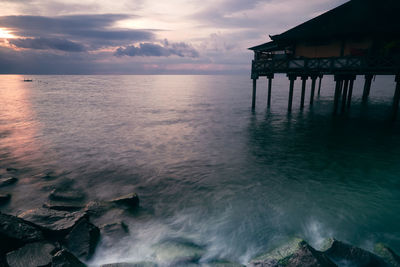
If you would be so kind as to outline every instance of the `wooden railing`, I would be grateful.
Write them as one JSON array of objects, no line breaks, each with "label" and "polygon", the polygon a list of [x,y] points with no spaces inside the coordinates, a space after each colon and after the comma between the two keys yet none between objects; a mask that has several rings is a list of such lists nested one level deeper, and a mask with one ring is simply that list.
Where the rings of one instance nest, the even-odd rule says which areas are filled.
[{"label": "wooden railing", "polygon": [[265,60],[252,60],[252,78],[258,78],[258,76],[266,76],[275,73],[291,73],[306,74],[306,75],[314,73],[323,74],[336,74],[340,73],[359,74],[397,74],[400,70],[400,58],[392,57],[379,57],[375,58],[365,57],[333,57],[329,58],[297,58],[275,59],[273,58]]}]

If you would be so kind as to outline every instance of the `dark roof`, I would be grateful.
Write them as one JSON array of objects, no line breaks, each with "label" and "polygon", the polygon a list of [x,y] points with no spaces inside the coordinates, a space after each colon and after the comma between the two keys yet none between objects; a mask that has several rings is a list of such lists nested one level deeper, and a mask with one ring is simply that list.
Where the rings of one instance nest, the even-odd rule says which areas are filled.
[{"label": "dark roof", "polygon": [[[355,37],[374,36],[393,36],[400,37],[400,0],[352,0],[325,13],[295,27],[279,35],[270,36],[273,41],[281,46],[299,41],[332,39],[333,38],[341,38],[349,36]],[[250,48],[262,47],[267,44],[272,47],[272,44],[267,43],[262,45]]]},{"label": "dark roof", "polygon": [[249,48],[248,48],[249,50],[266,51],[277,51],[282,50],[286,47],[282,46],[280,46],[277,42],[271,41],[260,45]]}]

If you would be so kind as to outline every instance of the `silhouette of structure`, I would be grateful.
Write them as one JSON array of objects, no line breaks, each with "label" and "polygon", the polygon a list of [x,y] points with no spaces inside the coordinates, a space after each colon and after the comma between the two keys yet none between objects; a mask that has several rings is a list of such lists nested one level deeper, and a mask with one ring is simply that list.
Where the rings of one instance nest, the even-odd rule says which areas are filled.
[{"label": "silhouette of structure", "polygon": [[307,78],[311,78],[311,93],[310,106],[313,102],[317,81],[319,77],[318,95],[321,89],[321,80],[324,75],[334,75],[336,81],[334,100],[334,114],[338,111],[340,104],[343,111],[350,107],[354,81],[357,75],[363,75],[365,79],[363,95],[363,102],[368,99],[372,81],[374,75],[395,75],[396,87],[393,103],[393,112],[396,116],[400,98],[400,0],[352,0],[344,4],[293,28],[281,34],[270,36],[271,41],[248,49],[255,51],[251,74],[253,81],[252,109],[255,109],[257,79],[262,76],[266,76],[268,80],[268,92],[267,107],[271,104],[272,79],[275,73],[286,73],[290,82],[288,106],[289,113],[292,108],[294,82],[299,76],[302,84],[300,109],[304,107],[304,102]]}]

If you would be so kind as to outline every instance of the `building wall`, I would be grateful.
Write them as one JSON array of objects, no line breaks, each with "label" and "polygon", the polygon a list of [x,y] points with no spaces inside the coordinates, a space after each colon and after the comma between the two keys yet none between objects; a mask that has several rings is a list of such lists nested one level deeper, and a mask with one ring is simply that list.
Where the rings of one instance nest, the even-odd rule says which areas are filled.
[{"label": "building wall", "polygon": [[363,40],[359,41],[349,40],[345,40],[344,43],[340,40],[335,40],[325,44],[315,45],[304,43],[300,43],[296,45],[295,52],[295,56],[300,57],[314,58],[333,57],[340,57],[343,48],[343,56],[358,56],[367,54],[368,50],[372,45],[372,40]]}]

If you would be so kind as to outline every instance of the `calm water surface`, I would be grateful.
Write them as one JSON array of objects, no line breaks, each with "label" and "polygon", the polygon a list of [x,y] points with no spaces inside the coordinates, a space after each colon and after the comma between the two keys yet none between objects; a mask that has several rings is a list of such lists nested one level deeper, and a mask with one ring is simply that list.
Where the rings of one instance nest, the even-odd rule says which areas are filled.
[{"label": "calm water surface", "polygon": [[361,105],[362,77],[357,78],[351,111],[336,117],[331,116],[334,84],[331,76],[323,79],[321,95],[316,98],[313,109],[307,104],[303,111],[299,110],[300,81],[296,84],[293,112],[289,116],[286,111],[288,88],[287,77],[277,76],[273,83],[272,108],[266,109],[266,80],[258,80],[257,107],[254,113],[250,110],[251,80],[246,76],[32,76],[34,82],[24,84],[22,76],[0,76],[0,167],[16,167],[24,173],[17,186],[8,190],[14,195],[9,205],[1,207],[1,211],[16,214],[26,209],[40,207],[46,201],[50,188],[61,180],[44,181],[37,178],[38,174],[51,170],[74,182],[76,187],[83,188],[91,200],[105,200],[134,191],[141,196],[141,210],[137,216],[119,214],[110,216],[109,222],[124,220],[130,227],[130,236],[112,248],[98,248],[93,264],[125,260],[140,260],[151,259],[152,245],[166,237],[184,237],[207,247],[206,259],[218,256],[246,263],[253,256],[293,236],[301,236],[318,248],[324,238],[331,236],[370,249],[376,241],[385,242],[400,251],[400,123],[389,123],[391,102],[394,90],[394,77],[377,78],[373,85],[369,105]]}]

